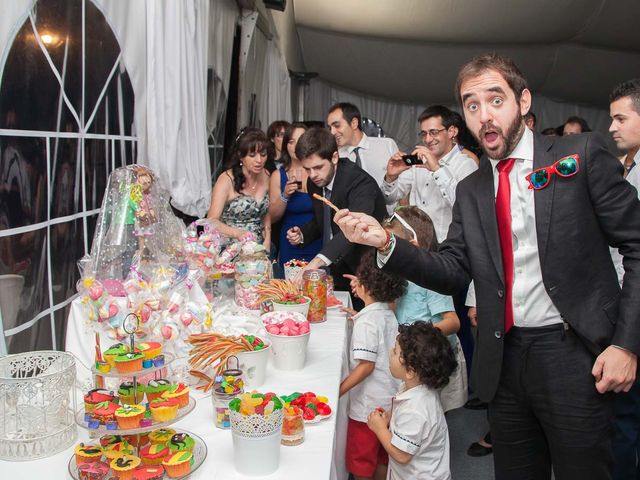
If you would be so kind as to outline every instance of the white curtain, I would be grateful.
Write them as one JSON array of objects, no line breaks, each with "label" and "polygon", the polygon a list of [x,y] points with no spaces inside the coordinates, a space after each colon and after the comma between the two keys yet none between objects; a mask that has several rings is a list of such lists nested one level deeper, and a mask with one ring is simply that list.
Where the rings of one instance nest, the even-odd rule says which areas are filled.
[{"label": "white curtain", "polygon": [[170,0],[149,0],[146,4],[147,42],[146,62],[147,68],[146,95],[146,135],[143,140],[146,144],[147,158],[141,160],[157,172],[170,190],[174,206],[185,213],[196,216],[203,216],[209,208],[211,187],[207,143],[206,118],[206,85],[209,0],[193,0],[189,2],[178,2]]},{"label": "white curtain", "polygon": [[[396,140],[400,149],[406,149],[415,144],[418,130],[417,118],[426,106],[418,104],[404,104],[370,96],[348,90],[321,80],[316,79],[311,81],[305,97],[306,120],[317,120],[325,122],[328,108],[338,102],[350,102],[358,106],[363,116],[370,118],[378,122],[384,130],[386,135]],[[585,119],[593,130],[603,133],[610,143],[610,148],[614,151],[614,146],[607,132],[610,122],[607,110],[599,109],[556,101],[534,94],[532,110],[536,113],[538,131],[548,127],[555,127],[561,125],[570,115],[576,115]],[[453,110],[460,111],[457,105],[445,105]]]},{"label": "white curtain", "polygon": [[231,70],[233,45],[237,19],[240,11],[235,0],[211,0],[209,20],[209,30],[208,65],[212,72],[212,79],[209,86],[207,112],[207,125],[209,133],[214,131],[224,119],[223,115],[226,110]]},{"label": "white curtain", "polygon": [[291,93],[291,82],[286,62],[275,41],[269,40],[267,46],[263,86],[260,101],[260,123],[263,129],[266,129],[270,123],[276,120],[285,120],[290,122],[292,118]]}]

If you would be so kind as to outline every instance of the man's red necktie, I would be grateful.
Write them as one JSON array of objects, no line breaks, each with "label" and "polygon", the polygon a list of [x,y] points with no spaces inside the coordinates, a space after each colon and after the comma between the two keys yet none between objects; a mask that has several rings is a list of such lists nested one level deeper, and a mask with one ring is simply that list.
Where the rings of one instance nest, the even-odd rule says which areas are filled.
[{"label": "man's red necktie", "polygon": [[505,296],[504,330],[505,334],[510,330],[514,323],[513,313],[512,296],[514,268],[510,201],[511,197],[510,190],[509,174],[515,164],[515,159],[506,159],[501,161],[497,165],[497,170],[499,175],[498,188],[496,198],[496,216],[501,248],[504,272]]}]

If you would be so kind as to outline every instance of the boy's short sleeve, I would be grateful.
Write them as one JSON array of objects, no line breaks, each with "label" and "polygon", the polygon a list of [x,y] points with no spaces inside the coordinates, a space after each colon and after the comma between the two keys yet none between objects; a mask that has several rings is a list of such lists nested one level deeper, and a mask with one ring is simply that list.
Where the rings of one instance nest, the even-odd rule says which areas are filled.
[{"label": "boy's short sleeve", "polygon": [[393,423],[391,431],[392,435],[391,444],[404,452],[414,455],[417,453],[423,440],[423,433],[426,423],[422,417],[412,415],[408,412],[402,412],[398,411],[393,413]]},{"label": "boy's short sleeve", "polygon": [[374,324],[363,317],[355,321],[352,336],[352,354],[354,359],[375,362],[379,353],[378,350],[380,345],[378,327]]},{"label": "boy's short sleeve", "polygon": [[429,310],[432,316],[444,313],[444,312],[455,311],[453,300],[451,296],[445,295],[429,290],[427,300]]}]

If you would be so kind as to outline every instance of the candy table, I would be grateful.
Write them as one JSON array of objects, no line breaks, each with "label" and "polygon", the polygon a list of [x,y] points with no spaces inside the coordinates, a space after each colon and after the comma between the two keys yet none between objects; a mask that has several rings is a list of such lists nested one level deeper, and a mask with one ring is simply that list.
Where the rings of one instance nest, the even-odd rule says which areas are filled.
[{"label": "candy table", "polygon": [[[327,419],[306,428],[305,442],[301,446],[289,447],[281,446],[280,467],[273,475],[259,478],[274,479],[298,478],[302,475],[307,480],[347,479],[347,475],[344,469],[344,454],[346,430],[346,398],[338,399],[339,385],[346,372],[347,365],[346,358],[348,333],[346,315],[334,309],[329,314],[327,322],[312,325],[312,333],[309,340],[307,360],[304,370],[291,372],[278,371],[272,365],[268,365],[266,382],[259,390],[286,394],[296,391],[311,391],[329,397],[333,415]],[[230,431],[215,428],[211,396],[192,389],[192,396],[197,399],[196,408],[191,414],[171,427],[180,430],[192,431],[207,443],[208,455],[203,465],[189,479],[246,479],[258,477],[247,477],[237,473],[233,464],[233,445]],[[5,478],[17,479],[50,478],[70,478],[67,472],[67,464],[73,453],[73,447],[61,453],[41,460],[26,462],[0,462],[0,470]],[[73,344],[78,346],[79,330],[79,320],[71,315],[68,327],[68,339],[74,338]],[[336,292],[336,296],[345,304],[350,305],[349,295],[343,292]],[[88,440],[87,431],[78,428],[78,442]],[[81,356],[81,351],[75,354]]]}]

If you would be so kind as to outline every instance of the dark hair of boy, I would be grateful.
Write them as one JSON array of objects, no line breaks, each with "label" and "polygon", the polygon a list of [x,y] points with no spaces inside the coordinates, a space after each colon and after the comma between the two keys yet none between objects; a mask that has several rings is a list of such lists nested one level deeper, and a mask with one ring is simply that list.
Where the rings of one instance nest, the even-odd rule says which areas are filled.
[{"label": "dark hair of boy", "polygon": [[407,288],[407,281],[399,276],[389,273],[379,268],[376,263],[376,255],[375,250],[371,249],[366,252],[361,258],[356,273],[359,282],[368,294],[374,299],[379,302],[392,302],[404,295]]},{"label": "dark hair of boy", "polygon": [[449,378],[458,366],[453,350],[450,343],[443,333],[429,322],[419,321],[412,324],[399,324],[399,333],[397,340],[401,350],[401,358],[406,368],[413,370],[418,376],[421,382],[428,387],[434,389],[440,389],[448,384]]}]

